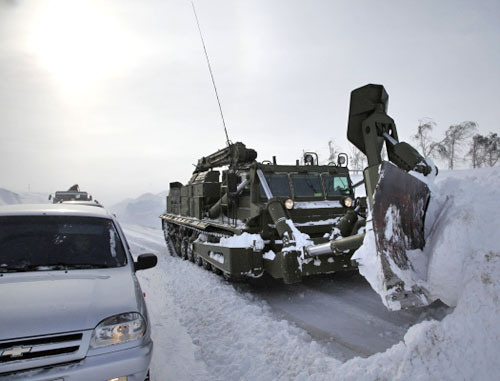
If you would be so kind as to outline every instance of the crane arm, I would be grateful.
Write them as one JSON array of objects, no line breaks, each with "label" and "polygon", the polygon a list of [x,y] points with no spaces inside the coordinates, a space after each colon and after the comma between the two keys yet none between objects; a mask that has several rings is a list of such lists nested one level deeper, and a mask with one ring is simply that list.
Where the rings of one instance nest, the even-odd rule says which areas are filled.
[{"label": "crane arm", "polygon": [[248,148],[242,142],[230,143],[227,147],[226,147],[198,160],[194,173],[206,171],[217,167],[228,166],[232,167],[239,165],[253,162],[257,158],[257,153],[255,150]]}]

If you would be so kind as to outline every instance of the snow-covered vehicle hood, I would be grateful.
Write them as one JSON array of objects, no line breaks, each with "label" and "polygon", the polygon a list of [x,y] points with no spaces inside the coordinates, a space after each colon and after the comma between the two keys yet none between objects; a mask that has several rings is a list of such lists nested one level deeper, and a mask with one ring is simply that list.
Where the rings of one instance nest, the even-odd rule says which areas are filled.
[{"label": "snow-covered vehicle hood", "polygon": [[116,268],[104,269],[7,273],[0,277],[0,340],[75,331],[94,329],[99,322],[110,316],[126,312],[139,312],[144,314],[144,308],[139,285],[129,266]]}]

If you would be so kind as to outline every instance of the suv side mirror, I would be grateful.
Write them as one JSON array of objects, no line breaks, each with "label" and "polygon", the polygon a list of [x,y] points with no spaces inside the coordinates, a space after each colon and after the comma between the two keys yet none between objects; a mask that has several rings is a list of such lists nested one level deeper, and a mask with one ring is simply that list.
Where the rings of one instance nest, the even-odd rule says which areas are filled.
[{"label": "suv side mirror", "polygon": [[134,267],[135,271],[147,269],[151,268],[156,266],[157,262],[157,257],[156,255],[147,253],[148,254],[142,254],[138,256],[137,261],[138,262],[134,262]]}]

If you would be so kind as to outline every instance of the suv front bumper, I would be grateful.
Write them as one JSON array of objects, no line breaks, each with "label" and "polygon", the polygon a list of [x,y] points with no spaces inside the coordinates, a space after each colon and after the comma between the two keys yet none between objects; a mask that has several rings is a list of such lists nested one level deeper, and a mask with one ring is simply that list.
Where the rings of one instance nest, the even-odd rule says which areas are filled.
[{"label": "suv front bumper", "polygon": [[128,381],[144,381],[146,377],[150,364],[152,356],[153,342],[150,340],[145,342],[140,346],[94,355],[87,356],[82,360],[70,363],[56,365],[45,368],[39,368],[17,372],[0,374],[0,380],[20,380],[41,381],[81,381],[98,380],[103,381],[126,376]]}]

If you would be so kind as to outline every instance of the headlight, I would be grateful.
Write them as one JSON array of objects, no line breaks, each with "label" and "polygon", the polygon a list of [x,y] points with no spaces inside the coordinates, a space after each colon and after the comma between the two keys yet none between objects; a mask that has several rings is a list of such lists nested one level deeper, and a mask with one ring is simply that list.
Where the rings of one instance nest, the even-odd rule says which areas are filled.
[{"label": "headlight", "polygon": [[119,344],[138,339],[142,337],[146,330],[146,324],[144,318],[138,313],[124,313],[107,318],[97,325],[93,332],[90,344],[91,349],[110,345]]},{"label": "headlight", "polygon": [[290,210],[293,209],[294,205],[294,201],[291,199],[287,199],[284,204],[286,208]]},{"label": "headlight", "polygon": [[343,199],[343,203],[345,207],[349,208],[353,206],[353,199],[350,197],[346,197]]}]

